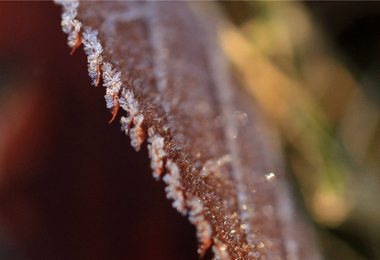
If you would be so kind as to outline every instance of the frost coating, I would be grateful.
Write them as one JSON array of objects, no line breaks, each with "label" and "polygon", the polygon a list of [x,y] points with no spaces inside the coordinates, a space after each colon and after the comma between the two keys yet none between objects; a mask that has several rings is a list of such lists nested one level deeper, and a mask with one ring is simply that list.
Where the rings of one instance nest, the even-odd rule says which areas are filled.
[{"label": "frost coating", "polygon": [[138,114],[138,107],[139,105],[137,101],[134,97],[134,95],[131,91],[124,88],[122,91],[121,96],[119,101],[122,108],[129,113],[131,118],[132,118]]},{"label": "frost coating", "polygon": [[[160,136],[156,135],[158,136],[149,137],[151,144],[148,145],[149,156],[151,160],[151,167],[153,171],[153,174],[154,178],[158,179],[161,175],[163,171],[163,159],[167,154],[164,150],[164,138]],[[151,127],[148,131],[149,136],[153,131]]]},{"label": "frost coating", "polygon": [[121,78],[121,73],[116,71],[115,69],[112,69],[112,65],[105,61],[102,67],[103,75],[103,86],[106,87],[106,93],[105,97],[107,108],[112,109],[116,106],[119,101],[118,100],[118,95],[120,91],[122,85]]},{"label": "frost coating", "polygon": [[231,155],[229,154],[227,154],[221,157],[216,160],[207,160],[204,165],[200,173],[200,174],[202,177],[206,177],[210,174],[213,173],[217,175],[222,175],[223,173],[224,172],[220,168],[226,165],[231,163]]},{"label": "frost coating", "polygon": [[227,251],[227,246],[220,241],[216,238],[214,240],[214,244],[212,247],[212,251],[214,252],[215,258],[217,260],[228,260],[230,259],[229,255]]},{"label": "frost coating", "polygon": [[[94,30],[86,26],[82,34],[85,53],[87,54],[88,68],[89,75],[92,80],[92,84],[96,86],[99,84],[100,78],[103,70],[103,84],[106,88],[106,93],[105,97],[107,108],[114,109],[118,104],[128,113],[126,117],[122,117],[120,121],[122,125],[122,129],[128,134],[129,133],[131,138],[131,145],[138,151],[145,138],[145,133],[142,126],[144,118],[143,114],[138,114],[138,103],[135,99],[133,93],[122,86],[121,73],[112,68],[112,64],[105,62],[102,67],[103,59],[102,55],[103,49],[98,38],[98,31]],[[69,35],[68,40],[69,47],[74,47],[78,40],[78,36],[81,29],[81,23],[75,19],[77,15],[77,9],[79,5],[79,1],[56,0],[56,3],[62,5],[63,7],[62,23],[63,31]],[[129,128],[133,121],[134,126],[129,132]],[[122,92],[120,99],[119,96],[120,90]]]},{"label": "frost coating", "polygon": [[78,39],[78,35],[80,31],[81,27],[81,22],[75,19],[77,15],[77,7],[79,6],[79,2],[74,0],[55,0],[55,3],[60,4],[63,8],[62,19],[61,24],[63,32],[67,33],[68,35],[68,45],[73,48],[76,44]]},{"label": "frost coating", "polygon": [[126,117],[122,116],[120,120],[121,126],[121,131],[125,131],[126,135],[128,135],[130,126],[132,122],[132,118],[128,116]]},{"label": "frost coating", "polygon": [[100,54],[104,51],[97,37],[99,31],[93,30],[89,27],[86,27],[82,35],[83,35],[83,41],[85,53],[87,54],[88,68],[89,75],[93,81],[92,84],[96,86],[99,84],[100,76],[101,72],[100,69],[101,63],[102,65],[103,58]]},{"label": "frost coating", "polygon": [[194,197],[188,199],[187,204],[187,205],[190,209],[189,218],[190,222],[196,226],[197,232],[197,237],[201,244],[200,248],[198,249],[198,253],[202,256],[205,252],[210,246],[212,242],[212,229],[210,224],[205,218],[203,214],[203,208],[201,204],[200,200],[198,197],[194,196]]},{"label": "frost coating", "polygon": [[133,118],[134,127],[131,129],[130,130],[131,145],[135,148],[136,151],[139,151],[142,144],[145,139],[145,132],[143,129],[142,125],[144,118],[144,117],[141,113]]},{"label": "frost coating", "polygon": [[[113,109],[119,104],[127,113],[127,117],[122,117],[120,121],[122,126],[122,130],[127,134],[129,133],[131,138],[131,145],[138,151],[145,138],[145,134],[142,125],[145,116],[138,114],[138,107],[139,105],[132,92],[124,87],[121,80],[121,73],[112,68],[112,64],[105,62],[102,67],[103,59],[102,55],[103,51],[103,48],[98,38],[98,31],[94,30],[89,27],[85,27],[82,36],[82,41],[84,46],[84,50],[87,55],[89,77],[90,75],[93,85],[97,86],[99,83],[102,72],[103,72],[103,84],[106,88],[106,93],[105,97],[107,108]],[[81,23],[75,19],[77,15],[77,9],[79,5],[79,1],[69,0],[55,0],[55,2],[63,7],[63,12],[61,24],[64,32],[68,34],[68,46],[73,47],[77,44],[80,30],[81,30]],[[129,128],[133,121],[134,127],[129,132]],[[119,97],[120,90],[122,95]]]},{"label": "frost coating", "polygon": [[167,174],[163,177],[163,181],[168,185],[165,189],[166,193],[167,193],[166,197],[173,200],[173,207],[177,209],[182,215],[186,215],[187,211],[186,208],[185,199],[183,195],[183,189],[182,185],[180,181],[180,171],[177,164],[173,162],[173,161],[169,159],[166,163],[166,167],[169,173]]},{"label": "frost coating", "polygon": [[[125,131],[125,132],[128,136],[130,126],[134,117],[138,114],[138,103],[136,99],[134,98],[134,94],[129,90],[123,88],[122,91],[119,101],[120,106],[128,113],[127,117],[122,117],[120,121],[122,125],[121,131]],[[113,99],[109,99],[109,101],[106,96],[106,101],[112,103],[110,104],[114,104]]]}]

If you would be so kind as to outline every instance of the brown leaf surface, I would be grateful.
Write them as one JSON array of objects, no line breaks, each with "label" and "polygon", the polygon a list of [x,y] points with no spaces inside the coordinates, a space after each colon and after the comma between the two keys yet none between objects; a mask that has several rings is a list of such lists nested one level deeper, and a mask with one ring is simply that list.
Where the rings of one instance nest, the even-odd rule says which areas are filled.
[{"label": "brown leaf surface", "polygon": [[[131,138],[131,145],[138,151],[146,137],[155,178],[162,177],[167,186],[167,197],[173,200],[173,206],[195,224],[200,244],[198,252],[202,255],[212,243],[217,259],[318,259],[313,232],[294,207],[290,189],[284,175],[281,156],[277,147],[278,141],[255,104],[239,86],[239,82],[217,41],[217,30],[222,20],[215,10],[215,5],[191,6],[183,2],[80,2],[77,10],[76,2],[62,2],[64,12],[62,25],[69,36],[70,47],[77,46],[79,41],[83,41],[89,64],[89,73],[95,85],[101,75],[107,92],[106,96],[107,106],[115,114],[120,106],[122,128]],[[162,173],[165,167],[168,173]]]}]

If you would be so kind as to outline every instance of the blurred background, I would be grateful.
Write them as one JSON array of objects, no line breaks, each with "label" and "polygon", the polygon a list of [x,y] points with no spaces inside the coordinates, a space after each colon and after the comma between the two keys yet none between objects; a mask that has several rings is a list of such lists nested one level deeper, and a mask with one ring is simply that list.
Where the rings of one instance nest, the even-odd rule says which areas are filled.
[{"label": "blurred background", "polygon": [[[111,115],[104,106],[104,88],[93,88],[87,73],[86,57],[80,47],[71,57],[60,25],[61,9],[50,2],[0,2],[0,259],[197,259],[195,229],[171,207],[171,202],[165,199],[164,184],[152,179],[146,148],[137,153],[130,147],[128,139],[116,123],[107,125]],[[296,186],[300,198],[317,229],[325,259],[380,259],[380,158],[380,2],[236,2],[218,2],[232,21],[220,31],[220,41],[231,61],[238,69],[245,86],[279,128],[283,142],[290,177]],[[205,259],[212,259],[209,251]]]},{"label": "blurred background", "polygon": [[279,128],[284,144],[289,170],[305,205],[319,232],[322,249],[326,259],[380,259],[380,92],[380,2],[360,2],[316,1],[278,2],[267,1],[263,2],[220,2],[233,21],[233,26],[227,26],[221,33],[221,42],[232,61],[240,69],[248,91],[255,97]]}]

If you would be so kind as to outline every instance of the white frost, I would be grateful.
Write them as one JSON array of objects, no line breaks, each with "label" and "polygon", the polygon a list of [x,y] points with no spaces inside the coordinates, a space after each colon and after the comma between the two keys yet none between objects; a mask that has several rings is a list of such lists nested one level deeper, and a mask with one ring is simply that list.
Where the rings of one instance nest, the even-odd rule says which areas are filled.
[{"label": "white frost", "polygon": [[195,196],[191,198],[188,198],[187,203],[188,207],[190,208],[189,217],[190,222],[196,226],[197,232],[196,232],[198,240],[200,241],[201,245],[201,247],[197,250],[200,254],[205,250],[211,245],[212,237],[212,229],[210,223],[207,221],[202,213],[203,209],[199,198]]},{"label": "white frost", "polygon": [[77,8],[79,4],[79,2],[74,0],[55,0],[55,3],[60,4],[63,8],[62,19],[61,24],[63,32],[67,33],[68,35],[68,45],[73,48],[76,44],[78,38],[78,34],[81,28],[81,23],[77,20],[75,19],[77,15]]},{"label": "white frost", "polygon": [[163,181],[168,185],[165,189],[167,198],[173,200],[173,207],[177,209],[182,215],[186,215],[187,212],[185,203],[185,199],[183,195],[183,189],[182,185],[180,181],[180,171],[177,164],[171,160],[169,158],[166,163],[166,167],[168,171],[168,175],[167,173],[163,178]]},{"label": "white frost", "polygon": [[107,104],[107,108],[111,109],[114,107],[114,103],[112,102],[114,98],[113,97],[119,94],[122,85],[121,76],[121,72],[117,72],[116,69],[112,69],[112,65],[108,62],[104,62],[102,66],[103,78],[103,86],[106,87],[106,96],[105,96]]},{"label": "white frost", "polygon": [[120,99],[120,106],[132,116],[130,117],[133,117],[138,114],[138,105],[139,107],[138,101],[134,98],[134,94],[131,91],[124,88],[122,91]]},{"label": "white frost", "polygon": [[98,33],[98,31],[97,30],[93,30],[89,27],[85,27],[83,34],[83,39],[82,41],[84,45],[84,50],[88,57],[87,56],[88,65],[88,69],[89,75],[93,81],[92,84],[96,86],[96,82],[100,79],[97,78],[100,76],[100,67],[102,63],[103,58],[102,58],[101,54],[103,51],[103,49],[97,37]]},{"label": "white frost", "polygon": [[[149,156],[151,159],[151,167],[153,171],[153,176],[157,179],[159,178],[163,171],[163,159],[167,154],[164,149],[164,138],[158,135],[152,135],[154,136],[150,136],[149,141],[150,139],[151,144],[148,145]],[[148,134],[151,134],[153,132],[152,128],[148,129]]]},{"label": "white frost", "polygon": [[221,242],[221,241],[216,238],[214,240],[214,244],[212,247],[212,249],[214,253],[215,257],[216,260],[227,260],[231,259],[228,254],[226,245]]},{"label": "white frost", "polygon": [[145,138],[145,133],[142,127],[143,119],[144,121],[144,117],[141,113],[133,118],[134,127],[131,129],[130,130],[131,145],[134,147],[136,151],[139,151],[142,144]]}]

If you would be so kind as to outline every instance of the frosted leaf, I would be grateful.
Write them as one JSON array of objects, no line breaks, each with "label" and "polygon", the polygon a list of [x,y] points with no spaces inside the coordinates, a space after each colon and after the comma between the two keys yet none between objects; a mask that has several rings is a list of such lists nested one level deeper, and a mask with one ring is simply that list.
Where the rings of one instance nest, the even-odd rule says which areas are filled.
[{"label": "frosted leaf", "polygon": [[[318,259],[319,255],[313,239],[313,232],[296,210],[292,202],[291,190],[285,178],[281,158],[277,145],[273,140],[277,140],[266,124],[259,110],[238,86],[238,82],[230,71],[231,67],[222,50],[217,39],[224,23],[223,16],[212,3],[200,3],[190,6],[185,2],[126,1],[104,2],[78,2],[56,1],[63,6],[62,25],[64,31],[69,34],[69,45],[73,47],[78,39],[78,33],[82,30],[82,39],[88,62],[88,73],[96,86],[102,74],[107,108],[115,112],[119,106],[125,111],[120,120],[122,130],[129,134],[132,146],[138,151],[145,139],[148,131],[151,166],[156,177],[160,175],[164,164],[169,172],[162,178],[166,185],[167,197],[173,200],[173,206],[182,214],[188,214],[189,219],[196,227],[200,247],[198,251],[202,256],[213,241],[213,250],[217,259],[270,259],[273,255],[285,260],[288,255],[300,259]],[[275,171],[277,176],[265,175]],[[276,185],[269,181],[275,179]]]}]

